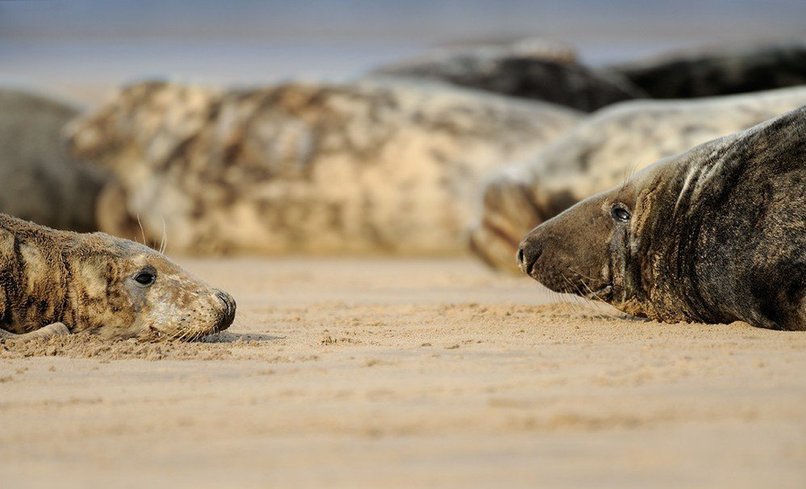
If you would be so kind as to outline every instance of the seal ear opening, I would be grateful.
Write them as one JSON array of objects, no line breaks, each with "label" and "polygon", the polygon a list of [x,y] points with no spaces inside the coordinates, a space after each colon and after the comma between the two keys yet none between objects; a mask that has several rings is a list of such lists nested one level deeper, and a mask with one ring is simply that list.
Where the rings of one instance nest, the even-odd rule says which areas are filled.
[{"label": "seal ear opening", "polygon": [[96,220],[100,230],[109,234],[122,238],[134,241],[138,241],[142,239],[142,235],[140,227],[137,220],[129,211],[127,205],[127,197],[123,188],[117,181],[110,179],[100,192],[97,200],[96,211]]}]

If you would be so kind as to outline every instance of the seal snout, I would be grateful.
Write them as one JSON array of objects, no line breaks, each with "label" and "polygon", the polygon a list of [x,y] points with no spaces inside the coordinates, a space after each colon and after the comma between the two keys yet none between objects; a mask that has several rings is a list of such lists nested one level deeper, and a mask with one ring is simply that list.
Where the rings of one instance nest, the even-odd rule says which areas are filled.
[{"label": "seal snout", "polygon": [[222,303],[224,308],[216,325],[216,331],[221,331],[227,329],[232,323],[234,319],[236,311],[236,303],[233,297],[225,292],[215,288],[215,294]]},{"label": "seal snout", "polygon": [[534,268],[543,250],[542,246],[537,245],[527,237],[520,244],[516,258],[519,267],[523,273],[532,276],[534,271]]}]

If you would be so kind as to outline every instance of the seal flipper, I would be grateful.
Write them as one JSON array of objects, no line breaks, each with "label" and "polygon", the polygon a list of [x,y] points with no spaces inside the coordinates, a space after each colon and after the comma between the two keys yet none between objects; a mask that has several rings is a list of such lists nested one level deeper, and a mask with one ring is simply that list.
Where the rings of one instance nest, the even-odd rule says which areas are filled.
[{"label": "seal flipper", "polygon": [[56,322],[43,327],[37,330],[28,333],[18,334],[12,333],[6,330],[0,329],[0,339],[11,339],[17,341],[26,341],[31,339],[40,338],[46,339],[51,337],[67,335],[71,333],[67,326],[60,322]]}]

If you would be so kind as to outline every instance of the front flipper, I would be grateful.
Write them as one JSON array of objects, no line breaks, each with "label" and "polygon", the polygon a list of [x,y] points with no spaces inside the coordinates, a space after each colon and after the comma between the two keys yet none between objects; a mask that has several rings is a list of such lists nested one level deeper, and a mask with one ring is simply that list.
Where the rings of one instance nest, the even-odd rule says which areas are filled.
[{"label": "front flipper", "polygon": [[67,335],[71,333],[67,326],[60,322],[56,322],[43,327],[37,330],[28,333],[18,334],[13,333],[0,329],[0,339],[10,339],[16,341],[25,341],[38,338],[46,339],[51,337]]}]

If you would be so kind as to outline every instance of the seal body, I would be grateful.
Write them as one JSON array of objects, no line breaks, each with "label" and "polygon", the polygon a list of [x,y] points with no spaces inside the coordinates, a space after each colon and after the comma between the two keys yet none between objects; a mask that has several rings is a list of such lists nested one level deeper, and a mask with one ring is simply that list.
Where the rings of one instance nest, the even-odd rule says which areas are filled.
[{"label": "seal body", "polygon": [[743,132],[712,141],[683,154],[661,161],[637,174],[625,184],[581,202],[531,231],[521,243],[518,257],[522,270],[554,291],[578,294],[607,302],[628,313],[663,321],[696,321],[710,323],[726,323],[739,320],[759,327],[806,331],[806,133],[806,106]]},{"label": "seal body", "polygon": [[627,102],[603,109],[584,121],[530,160],[507,167],[490,178],[483,191],[483,209],[480,217],[471,231],[471,246],[477,255],[496,268],[516,272],[514,258],[520,238],[529,230],[585,198],[624,182],[631,174],[662,158],[676,154],[713,139],[742,130],[806,104],[806,88],[799,87],[750,94],[682,101],[641,101]]},{"label": "seal body", "polygon": [[203,87],[154,82],[130,86],[106,106],[75,125],[70,144],[76,154],[111,169],[119,183],[104,190],[98,210],[102,230],[129,238],[141,235],[135,217],[139,217],[148,240],[157,241],[167,228],[173,250],[192,253],[248,252],[265,253],[301,252],[314,253],[377,252],[419,254],[454,253],[464,251],[467,225],[476,211],[480,182],[489,171],[507,160],[533,154],[578,121],[578,113],[546,104],[518,101],[477,92],[419,84],[369,82],[347,85],[288,84],[260,89],[222,91]]},{"label": "seal body", "polygon": [[806,84],[806,41],[784,43],[722,47],[677,52],[645,60],[622,64],[607,68],[605,72],[623,77],[653,98],[690,98],[760,91]]},{"label": "seal body", "polygon": [[80,231],[97,230],[94,207],[106,177],[100,170],[73,159],[67,153],[61,133],[65,125],[78,114],[78,110],[69,104],[20,89],[0,88],[0,179],[3,183],[3,190],[0,194],[0,211],[56,228]]},{"label": "seal body", "polygon": [[645,93],[614,71],[596,71],[576,62],[574,54],[569,48],[564,50],[555,43],[539,42],[525,42],[504,46],[491,45],[438,50],[431,53],[378,68],[374,73],[380,75],[437,81],[512,96],[533,99],[557,104],[588,112],[620,101],[646,97]]},{"label": "seal body", "polygon": [[235,302],[228,294],[210,287],[187,273],[160,253],[139,244],[100,233],[84,234],[55,230],[0,214],[0,338],[25,338],[72,332],[89,332],[112,338],[146,337],[152,338],[194,339],[228,328],[234,319]]}]

